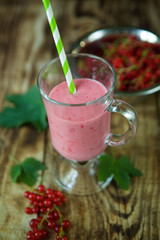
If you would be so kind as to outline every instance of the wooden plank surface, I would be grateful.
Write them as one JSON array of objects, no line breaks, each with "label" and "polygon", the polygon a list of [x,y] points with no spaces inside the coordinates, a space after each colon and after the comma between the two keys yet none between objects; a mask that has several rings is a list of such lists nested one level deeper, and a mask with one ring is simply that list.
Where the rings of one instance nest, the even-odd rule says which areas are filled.
[{"label": "wooden plank surface", "polygon": [[[84,197],[78,197],[67,195],[67,202],[64,208],[64,213],[71,222],[72,226],[68,232],[68,236],[70,240],[106,240],[111,239],[115,240],[119,239],[123,240],[134,239],[156,240],[160,239],[160,179],[159,175],[160,171],[160,143],[159,139],[160,133],[160,94],[158,93],[147,97],[143,102],[133,103],[139,115],[139,130],[134,140],[130,143],[123,147],[118,147],[115,151],[117,155],[127,154],[135,165],[145,174],[142,178],[133,178],[130,189],[126,191],[119,189],[116,184],[112,183],[107,189],[95,195]],[[29,89],[30,86],[36,83],[36,77],[41,67],[49,60],[57,55],[43,7],[42,2],[37,0],[32,1],[30,0],[8,0],[4,1],[0,0],[0,111],[6,104],[4,98],[6,94],[15,93],[22,93]],[[51,145],[48,130],[39,134],[30,126],[24,126],[17,129],[10,129],[0,128],[0,240],[10,240],[25,239],[25,234],[29,229],[28,224],[30,217],[24,213],[24,208],[28,205],[23,196],[25,190],[30,189],[23,184],[12,184],[9,174],[10,170],[14,163],[9,157],[10,154],[21,160],[29,156],[35,157],[42,161],[44,161],[48,168],[44,173],[44,184],[49,187],[55,187],[53,180],[54,166],[53,161],[54,151]],[[145,0],[147,1],[129,0],[80,0],[54,0],[52,4],[65,48],[68,52],[73,43],[80,37],[89,32],[98,28],[114,26],[130,26],[142,28],[149,30],[160,36],[159,20],[160,12],[160,1],[156,0]],[[49,239],[55,239],[55,234]]]}]

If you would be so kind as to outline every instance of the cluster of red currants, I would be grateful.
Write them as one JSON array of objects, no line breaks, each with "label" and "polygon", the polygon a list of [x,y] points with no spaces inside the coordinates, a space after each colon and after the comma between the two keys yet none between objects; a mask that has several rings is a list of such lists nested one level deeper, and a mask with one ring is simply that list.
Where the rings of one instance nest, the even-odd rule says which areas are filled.
[{"label": "cluster of red currants", "polygon": [[[145,41],[141,41],[138,37],[132,34],[122,33],[119,34],[115,34],[105,37],[100,40],[98,40],[93,43],[86,44],[85,48],[82,48],[81,52],[86,52],[94,54],[99,56],[105,59],[112,64],[116,71],[117,75],[117,80],[116,91],[135,91],[147,89],[152,87],[160,83],[160,43],[150,43]],[[86,66],[83,66],[83,69],[93,67],[93,64],[89,62],[86,62]]]},{"label": "cluster of red currants", "polygon": [[107,59],[114,67],[116,69],[118,81],[116,89],[122,91],[134,91],[146,89],[152,87],[160,82],[160,43],[152,43],[140,41],[139,39],[131,35],[131,36],[126,34],[123,38],[122,35],[119,43],[117,38],[114,43],[112,42],[114,49],[113,53]]},{"label": "cluster of red currants", "polygon": [[62,192],[48,188],[47,190],[41,183],[37,189],[32,192],[28,191],[26,191],[24,195],[29,201],[32,206],[33,207],[26,207],[25,209],[25,213],[30,214],[37,214],[37,217],[30,220],[30,225],[31,229],[32,230],[28,231],[26,239],[29,240],[38,240],[45,239],[47,238],[49,234],[49,230],[54,230],[56,234],[56,240],[68,240],[67,236],[65,235],[65,231],[70,225],[70,224],[69,220],[65,219],[59,209],[59,208],[66,200],[66,199]]}]

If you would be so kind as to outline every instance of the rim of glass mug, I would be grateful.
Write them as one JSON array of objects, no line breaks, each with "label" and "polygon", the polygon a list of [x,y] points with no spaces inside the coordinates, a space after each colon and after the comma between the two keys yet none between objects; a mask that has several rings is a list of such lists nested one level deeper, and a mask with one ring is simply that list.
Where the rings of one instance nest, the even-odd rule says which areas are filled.
[{"label": "rim of glass mug", "polygon": [[43,66],[38,75],[37,80],[37,85],[42,96],[48,101],[52,103],[53,103],[65,106],[76,107],[84,106],[93,104],[100,101],[108,96],[110,96],[110,94],[114,89],[117,81],[117,77],[116,72],[112,65],[108,62],[102,58],[92,54],[80,53],[77,53],[73,54],[67,54],[67,58],[72,57],[76,58],[77,57],[81,56],[93,58],[98,60],[102,62],[108,66],[113,74],[113,76],[114,80],[112,85],[105,95],[95,100],[87,102],[88,103],[75,104],[71,104],[60,102],[50,98],[41,88],[39,80],[41,79],[41,76],[43,72],[50,64],[55,64],[53,63],[59,62],[60,64],[60,60],[59,57],[57,57],[49,61]]}]

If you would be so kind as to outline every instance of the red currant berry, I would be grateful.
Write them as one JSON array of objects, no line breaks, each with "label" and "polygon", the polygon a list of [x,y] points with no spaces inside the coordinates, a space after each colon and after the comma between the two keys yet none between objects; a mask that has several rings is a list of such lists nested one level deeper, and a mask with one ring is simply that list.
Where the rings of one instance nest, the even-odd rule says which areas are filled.
[{"label": "red currant berry", "polygon": [[31,219],[30,222],[30,226],[32,229],[36,229],[38,227],[39,221],[36,219]]},{"label": "red currant berry", "polygon": [[57,224],[56,224],[54,228],[54,231],[57,233],[59,233],[61,229],[61,226]]},{"label": "red currant berry", "polygon": [[60,198],[62,198],[64,196],[62,192],[58,191],[57,190],[56,196]]},{"label": "red currant berry", "polygon": [[55,220],[53,214],[51,213],[49,213],[47,217],[47,220],[51,221],[49,220]]},{"label": "red currant berry", "polygon": [[41,208],[40,209],[40,213],[44,214],[48,211],[45,210],[47,209],[43,207]]},{"label": "red currant berry", "polygon": [[37,207],[39,206],[39,202],[37,200],[33,202],[33,204],[36,208]]},{"label": "red currant berry", "polygon": [[56,202],[56,206],[59,207],[63,204],[62,203],[60,200],[57,204]]},{"label": "red currant berry", "polygon": [[63,240],[68,240],[68,237],[66,236],[64,236],[60,239]]},{"label": "red currant berry", "polygon": [[70,221],[68,220],[63,220],[63,221],[62,225],[63,229],[67,229],[70,225]]},{"label": "red currant berry", "polygon": [[26,239],[29,240],[34,240],[35,239],[34,236],[30,235],[27,235]]},{"label": "red currant berry", "polygon": [[38,240],[42,238],[42,234],[40,230],[36,230],[34,233],[35,239]]},{"label": "red currant berry", "polygon": [[51,212],[52,208],[53,207],[47,207],[46,210],[46,212]]},{"label": "red currant berry", "polygon": [[45,191],[45,186],[42,184],[38,186],[38,191],[42,193],[46,192]]},{"label": "red currant berry", "polygon": [[49,192],[48,197],[50,200],[54,200],[56,196],[55,195],[54,193],[50,193]]},{"label": "red currant berry", "polygon": [[53,204],[51,200],[47,199],[45,199],[44,202],[44,206],[47,207],[52,207]]},{"label": "red currant berry", "polygon": [[46,191],[46,193],[47,195],[52,193],[52,189],[50,188],[49,187]]},{"label": "red currant berry", "polygon": [[61,239],[58,234],[56,237],[56,240],[68,240],[67,236],[63,236]]},{"label": "red currant berry", "polygon": [[42,229],[40,230],[43,238],[45,238],[48,234],[47,230],[46,229]]},{"label": "red currant berry", "polygon": [[30,205],[34,205],[34,200],[31,200],[29,201]]},{"label": "red currant berry", "polygon": [[55,209],[52,213],[54,219],[57,220],[60,218],[59,214]]},{"label": "red currant berry", "polygon": [[55,221],[51,219],[50,219],[48,223],[47,221],[47,225],[49,229],[55,229],[56,225]]},{"label": "red currant berry", "polygon": [[36,197],[37,201],[43,201],[45,197],[42,195],[37,195]]},{"label": "red currant berry", "polygon": [[61,199],[61,201],[63,204],[66,200],[66,197],[64,195]]},{"label": "red currant berry", "polygon": [[34,193],[30,193],[28,198],[32,201],[36,200],[36,194]]},{"label": "red currant berry", "polygon": [[37,221],[38,219],[39,223],[42,221],[43,217],[41,216],[37,216]]},{"label": "red currant berry", "polygon": [[37,207],[33,207],[32,210],[33,213],[38,213],[39,212],[39,208]]},{"label": "red currant berry", "polygon": [[59,203],[61,201],[59,197],[55,197],[57,198],[53,199],[54,204],[58,205],[56,204]]},{"label": "red currant berry", "polygon": [[26,198],[28,198],[30,194],[30,192],[29,191],[25,191],[24,196]]},{"label": "red currant berry", "polygon": [[39,202],[39,207],[44,207],[44,202]]},{"label": "red currant berry", "polygon": [[33,231],[29,231],[27,234],[27,235],[26,239],[29,240],[34,240],[35,239],[34,236],[34,232]]},{"label": "red currant berry", "polygon": [[56,195],[57,194],[57,190],[53,190],[52,193]]},{"label": "red currant berry", "polygon": [[30,214],[32,214],[33,213],[32,208],[28,207],[25,208],[25,213]]}]

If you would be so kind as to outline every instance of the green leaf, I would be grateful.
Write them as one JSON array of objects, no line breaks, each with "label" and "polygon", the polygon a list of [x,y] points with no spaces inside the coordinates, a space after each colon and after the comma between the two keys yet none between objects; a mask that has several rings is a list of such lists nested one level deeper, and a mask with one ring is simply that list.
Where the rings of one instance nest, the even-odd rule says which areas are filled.
[{"label": "green leaf", "polygon": [[114,161],[111,156],[106,154],[103,154],[99,156],[98,174],[98,179],[99,181],[103,181],[105,180],[113,174],[112,168],[113,170],[113,165]]},{"label": "green leaf", "polygon": [[22,167],[22,174],[19,176],[18,181],[18,182],[22,182],[26,184],[27,185],[32,187],[36,182],[38,177],[38,175],[36,171],[34,172],[35,171],[30,171],[30,168],[26,168]]},{"label": "green leaf", "polygon": [[46,168],[45,165],[39,161],[35,159],[30,157],[31,158],[26,158],[22,163],[14,165],[11,170],[10,174],[13,182],[22,182],[30,186],[33,186],[36,182],[39,175],[38,176],[38,171],[47,169]]},{"label": "green leaf", "polygon": [[39,93],[36,87],[37,86],[32,86],[29,91],[24,94],[20,95],[10,95],[6,96],[6,98],[9,102],[13,103],[13,107],[5,107],[1,113],[0,111],[0,126],[8,128],[14,127],[18,127],[24,124],[29,123],[36,127],[38,131],[44,130],[47,126],[46,113],[45,108],[42,101]]},{"label": "green leaf", "polygon": [[25,168],[29,168],[27,169],[31,168],[31,170],[36,171],[41,170],[45,170],[46,169],[43,163],[39,161],[34,158],[30,157],[31,158],[26,158],[22,164],[22,166]]},{"label": "green leaf", "polygon": [[112,175],[113,175],[113,177],[116,182],[122,189],[127,190],[129,189],[130,181],[130,176],[138,176],[138,177],[142,176],[142,175],[141,171],[134,167],[132,163],[130,162],[128,157],[127,156],[123,156],[116,160],[111,156],[107,154],[103,154],[99,157],[98,174],[98,180],[100,181],[104,181],[109,177]]},{"label": "green leaf", "polygon": [[142,172],[133,166],[132,162],[130,162],[128,157],[127,156],[123,156],[119,158],[116,162],[117,168],[122,169],[128,173],[129,175],[134,176],[141,176],[143,175]]},{"label": "green leaf", "polygon": [[130,178],[129,174],[121,169],[116,168],[114,171],[114,179],[116,182],[122,189],[127,190],[129,189],[130,182]]},{"label": "green leaf", "polygon": [[22,169],[20,164],[16,164],[18,165],[14,165],[11,170],[10,172],[10,176],[11,176],[13,182],[17,182],[19,176],[21,175]]}]

